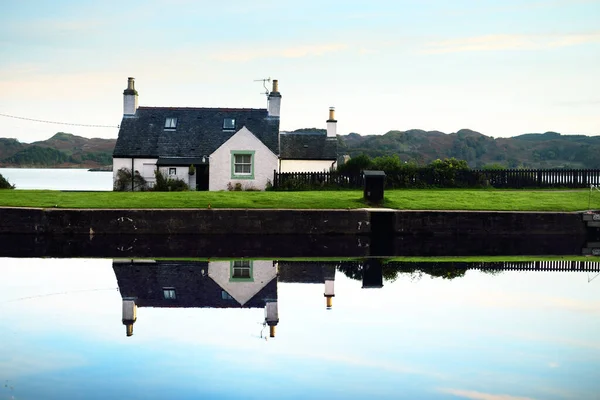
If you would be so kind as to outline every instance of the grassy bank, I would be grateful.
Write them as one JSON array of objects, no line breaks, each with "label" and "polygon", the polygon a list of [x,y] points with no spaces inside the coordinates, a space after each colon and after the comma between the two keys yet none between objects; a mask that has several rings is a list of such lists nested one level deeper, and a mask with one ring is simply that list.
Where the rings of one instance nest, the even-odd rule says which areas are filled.
[{"label": "grassy bank", "polygon": [[[247,208],[318,209],[361,208],[367,206],[362,199],[362,191],[269,192],[129,192],[71,192],[24,190],[0,190],[0,206],[22,207],[97,208],[209,208]],[[384,206],[395,209],[414,210],[488,210],[511,211],[579,211],[588,209],[589,190],[566,191],[562,190],[529,191],[525,190],[396,190],[386,191]],[[591,198],[591,209],[600,209],[600,193],[593,192]]]}]

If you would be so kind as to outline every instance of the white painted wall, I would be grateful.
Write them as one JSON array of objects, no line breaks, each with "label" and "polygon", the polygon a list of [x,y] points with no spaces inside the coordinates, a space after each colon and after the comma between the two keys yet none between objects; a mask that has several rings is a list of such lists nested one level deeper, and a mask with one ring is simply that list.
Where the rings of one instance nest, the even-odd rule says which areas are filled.
[{"label": "white painted wall", "polygon": [[[189,166],[162,166],[158,168],[163,174],[167,178],[183,180],[187,185],[189,178]],[[169,171],[172,167],[176,169],[176,173],[175,175],[171,175],[170,176]]]},{"label": "white painted wall", "polygon": [[138,107],[138,95],[124,95],[124,105],[123,110],[124,116],[131,116],[135,114]]},{"label": "white painted wall", "polygon": [[233,297],[237,301],[243,306],[248,301],[277,276],[277,268],[273,265],[273,261],[265,260],[253,260],[252,276],[253,282],[230,281],[231,276],[231,261],[227,261],[209,262],[208,270],[208,274],[219,286]]},{"label": "white painted wall", "polygon": [[[143,178],[147,180],[150,187],[154,184],[155,180],[154,171],[157,160],[156,158],[149,159],[147,158],[134,158],[134,171],[139,171]],[[132,158],[113,158],[113,182],[115,182],[117,177],[117,173],[119,169],[124,168],[131,170],[132,166]]]},{"label": "white painted wall", "polygon": [[[278,157],[267,147],[250,131],[245,126],[233,136],[213,153],[210,156],[209,191],[227,190],[227,184],[230,183],[234,186],[237,182],[241,183],[243,188],[252,187],[260,190],[264,190],[268,180],[273,180],[273,172],[278,166]],[[231,174],[231,150],[248,151],[255,151],[254,158],[254,179],[232,179]]]},{"label": "white painted wall", "polygon": [[337,165],[337,162],[332,164],[332,161],[326,160],[280,160],[281,167],[280,172],[321,172],[325,171],[328,172],[333,165],[334,169]]}]

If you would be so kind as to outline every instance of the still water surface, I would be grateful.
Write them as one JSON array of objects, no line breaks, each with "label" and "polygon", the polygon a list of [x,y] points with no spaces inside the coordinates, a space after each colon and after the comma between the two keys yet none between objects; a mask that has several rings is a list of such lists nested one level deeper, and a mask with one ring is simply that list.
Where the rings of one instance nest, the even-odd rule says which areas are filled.
[{"label": "still water surface", "polygon": [[4,176],[11,184],[15,185],[17,189],[65,190],[112,191],[112,172],[107,172],[101,171],[95,172],[91,172],[86,169],[46,169],[24,168],[0,168],[0,174]]},{"label": "still water surface", "polygon": [[[373,273],[360,263],[286,262],[259,260],[237,264],[232,261],[127,261],[103,259],[30,259],[0,258],[0,399],[167,399],[215,398],[222,399],[361,399],[368,398],[520,400],[527,399],[597,399],[600,392],[600,343],[600,281],[595,272],[525,272],[501,270],[497,263],[492,271],[462,270],[429,264],[413,268],[402,266]],[[274,339],[268,336],[263,307],[266,302],[277,302],[279,318]],[[137,302],[137,317],[129,338],[122,320],[123,299]],[[327,281],[335,282],[332,309],[326,308]]]}]

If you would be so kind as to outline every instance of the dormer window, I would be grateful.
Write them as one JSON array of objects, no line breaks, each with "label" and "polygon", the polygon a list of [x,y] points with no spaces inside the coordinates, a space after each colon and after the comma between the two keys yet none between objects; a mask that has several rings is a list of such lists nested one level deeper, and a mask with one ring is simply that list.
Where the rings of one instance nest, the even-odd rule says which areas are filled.
[{"label": "dormer window", "polygon": [[225,118],[223,122],[223,130],[235,130],[235,119],[233,118]]},{"label": "dormer window", "polygon": [[175,129],[177,124],[177,118],[166,118],[165,123],[165,129]]},{"label": "dormer window", "polygon": [[163,288],[163,293],[164,299],[169,300],[174,300],[178,297],[176,297],[176,292],[174,287],[167,287]]}]

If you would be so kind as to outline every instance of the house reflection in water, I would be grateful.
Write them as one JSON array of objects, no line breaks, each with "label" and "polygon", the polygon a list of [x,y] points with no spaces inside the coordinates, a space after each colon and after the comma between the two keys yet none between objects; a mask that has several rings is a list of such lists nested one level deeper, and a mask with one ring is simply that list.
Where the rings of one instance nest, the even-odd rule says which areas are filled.
[{"label": "house reflection in water", "polygon": [[336,267],[339,263],[327,262],[317,262],[309,261],[305,262],[289,261],[279,261],[279,275],[278,282],[292,283],[324,284],[324,296],[326,299],[326,305],[327,309],[332,309],[332,299],[335,295],[334,286]]},{"label": "house reflection in water", "polygon": [[113,267],[121,293],[123,308],[122,321],[126,328],[127,336],[133,335],[133,326],[136,321],[136,307],[187,308],[264,308],[265,316],[264,324],[269,326],[270,336],[275,338],[275,328],[279,322],[277,288],[278,282],[289,283],[323,284],[326,309],[332,309],[335,277],[337,268],[352,279],[362,279],[363,288],[382,288],[382,264],[380,260],[373,260],[332,262],[312,261],[282,261],[276,262],[268,260],[193,261],[117,260],[113,261]]},{"label": "house reflection in water", "polygon": [[133,326],[136,320],[136,307],[180,308],[265,308],[265,324],[269,325],[271,337],[275,336],[275,327],[278,323],[277,290],[277,265],[271,260],[247,260],[204,262],[181,261],[125,260],[114,260],[113,266],[122,298],[123,308],[122,321],[126,328],[127,337],[133,335]]}]

